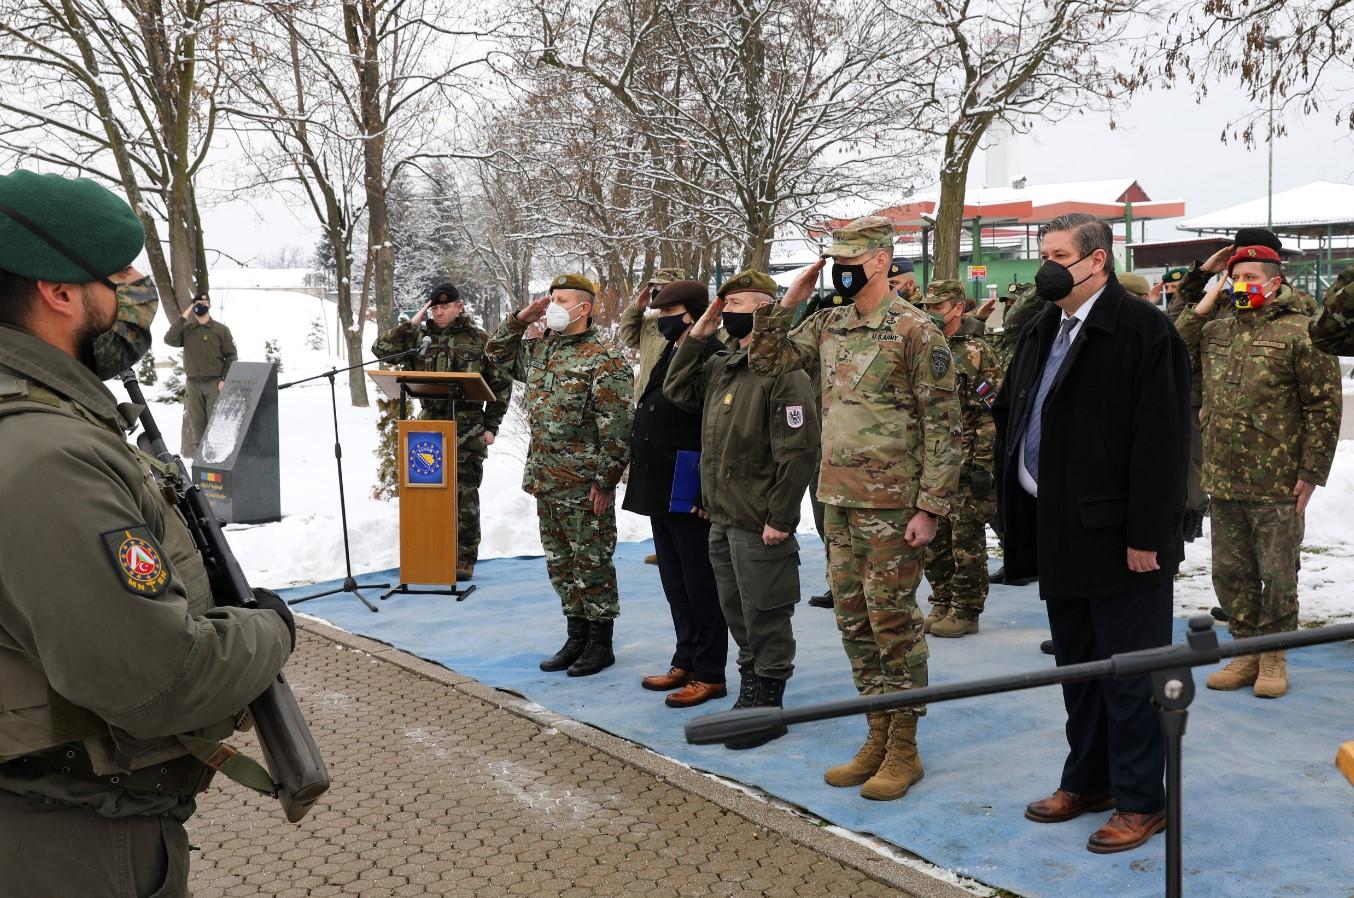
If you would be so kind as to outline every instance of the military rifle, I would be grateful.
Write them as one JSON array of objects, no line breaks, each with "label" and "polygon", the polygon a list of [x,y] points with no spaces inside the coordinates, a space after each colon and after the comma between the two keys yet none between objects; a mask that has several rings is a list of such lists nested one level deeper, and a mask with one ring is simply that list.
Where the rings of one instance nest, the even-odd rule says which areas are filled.
[{"label": "military rifle", "polygon": [[[331,784],[326,765],[294,695],[283,674],[279,673],[269,688],[249,705],[267,769],[274,785],[274,796],[278,799],[289,822],[298,823]],[[142,408],[139,417],[143,432],[137,443],[178,476],[174,485],[180,511],[203,558],[217,605],[245,606],[254,603],[252,590],[225,537],[219,521],[201,490],[194,484],[182,460],[168,449],[132,370],[127,370],[120,376],[130,399]]]}]

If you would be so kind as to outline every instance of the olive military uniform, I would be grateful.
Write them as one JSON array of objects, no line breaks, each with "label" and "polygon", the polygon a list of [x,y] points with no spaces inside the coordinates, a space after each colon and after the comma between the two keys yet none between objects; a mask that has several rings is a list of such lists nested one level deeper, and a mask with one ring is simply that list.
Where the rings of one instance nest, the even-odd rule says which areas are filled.
[{"label": "olive military uniform", "polygon": [[1285,285],[1269,304],[1207,323],[1190,308],[1181,313],[1176,325],[1190,350],[1192,366],[1202,381],[1203,489],[1211,495],[1213,582],[1221,604],[1230,617],[1232,634],[1243,637],[1296,629],[1298,612],[1297,579],[1303,522],[1296,510],[1292,491],[1297,480],[1323,485],[1331,468],[1340,428],[1341,404],[1338,362],[1312,347],[1305,304]]},{"label": "olive military uniform", "polygon": [[167,346],[183,348],[183,365],[186,381],[184,404],[194,441],[200,446],[220,391],[220,386],[238,355],[230,328],[210,317],[206,323],[179,318],[171,326],[164,339]]},{"label": "olive military uniform", "polygon": [[[707,341],[688,336],[677,350],[664,385],[664,394],[679,407],[702,413],[701,478],[703,501],[711,520],[710,553],[724,615],[739,650],[739,671],[784,682],[793,672],[795,649],[791,618],[800,596],[798,542],[793,534],[798,524],[802,496],[816,466],[819,423],[809,378],[802,370],[775,376],[758,375],[749,368],[747,351],[734,341],[711,357],[703,358]],[[766,546],[762,538],[764,525],[792,535],[776,546]]]},{"label": "olive military uniform", "polygon": [[399,362],[406,370],[445,372],[479,372],[497,398],[491,402],[422,400],[419,418],[427,420],[451,420],[454,413],[457,435],[457,541],[458,567],[474,564],[478,559],[481,530],[479,491],[488,449],[484,441],[485,432],[497,433],[507,411],[512,389],[511,374],[485,357],[487,335],[462,314],[446,328],[439,327],[430,319],[417,328],[405,321],[372,343],[372,354],[380,358],[419,347],[425,335],[432,339],[425,353],[407,356]]}]

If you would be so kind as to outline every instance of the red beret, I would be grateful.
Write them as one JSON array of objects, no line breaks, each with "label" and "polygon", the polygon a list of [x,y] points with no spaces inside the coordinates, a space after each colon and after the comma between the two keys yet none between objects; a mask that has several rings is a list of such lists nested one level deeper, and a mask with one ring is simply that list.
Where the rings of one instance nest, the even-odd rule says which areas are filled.
[{"label": "red beret", "polygon": [[1282,261],[1277,251],[1267,246],[1256,246],[1240,247],[1228,261],[1227,270],[1229,275],[1235,265],[1243,262],[1252,261],[1268,262],[1278,264]]}]

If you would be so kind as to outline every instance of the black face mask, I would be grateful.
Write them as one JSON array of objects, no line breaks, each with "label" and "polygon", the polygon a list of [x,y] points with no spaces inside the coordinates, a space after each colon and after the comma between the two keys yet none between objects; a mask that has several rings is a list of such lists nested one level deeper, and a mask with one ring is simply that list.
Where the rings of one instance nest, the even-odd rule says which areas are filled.
[{"label": "black face mask", "polygon": [[721,319],[723,328],[729,336],[740,340],[746,337],[752,332],[754,321],[754,313],[748,312],[727,312],[722,312]]},{"label": "black face mask", "polygon": [[201,316],[207,314],[209,310],[209,306],[202,304],[196,304],[193,309],[195,315]]},{"label": "black face mask", "polygon": [[685,315],[672,315],[657,318],[657,326],[661,334],[667,341],[672,342],[680,338],[689,326],[685,320]]},{"label": "black face mask", "polygon": [[864,265],[858,264],[847,265],[834,261],[832,269],[832,280],[838,294],[845,299],[850,300],[864,289],[869,279],[866,275]]},{"label": "black face mask", "polygon": [[[1074,282],[1069,266],[1064,266],[1052,260],[1045,260],[1035,275],[1036,294],[1041,298],[1051,302],[1056,302],[1068,296],[1076,286],[1088,279],[1091,275]],[[1074,265],[1090,256],[1088,254],[1070,264]]]}]

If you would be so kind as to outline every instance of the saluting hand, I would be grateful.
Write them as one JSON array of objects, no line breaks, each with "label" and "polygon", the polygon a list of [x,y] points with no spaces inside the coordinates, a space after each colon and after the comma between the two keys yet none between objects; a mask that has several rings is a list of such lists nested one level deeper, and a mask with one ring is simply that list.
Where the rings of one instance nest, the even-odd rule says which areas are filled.
[{"label": "saluting hand", "polygon": [[978,320],[985,321],[989,319],[996,307],[998,300],[995,298],[990,298],[977,308],[973,314]]},{"label": "saluting hand", "polygon": [[1200,267],[1202,271],[1213,273],[1218,273],[1225,270],[1227,261],[1235,251],[1235,245],[1227,245],[1213,254]]},{"label": "saluting hand", "polygon": [[722,320],[722,312],[725,302],[722,298],[715,298],[707,307],[705,311],[691,328],[688,335],[698,339],[707,339],[716,333]]},{"label": "saluting hand", "polygon": [[546,295],[531,302],[524,308],[515,313],[516,319],[523,324],[530,324],[534,323],[542,318],[551,301],[550,295]]},{"label": "saluting hand", "polygon": [[824,257],[820,257],[797,277],[779,303],[784,308],[793,309],[809,298],[816,286],[820,273],[828,260]]},{"label": "saluting hand", "polygon": [[416,327],[424,320],[431,306],[431,299],[429,299],[410,320],[411,326]]}]

